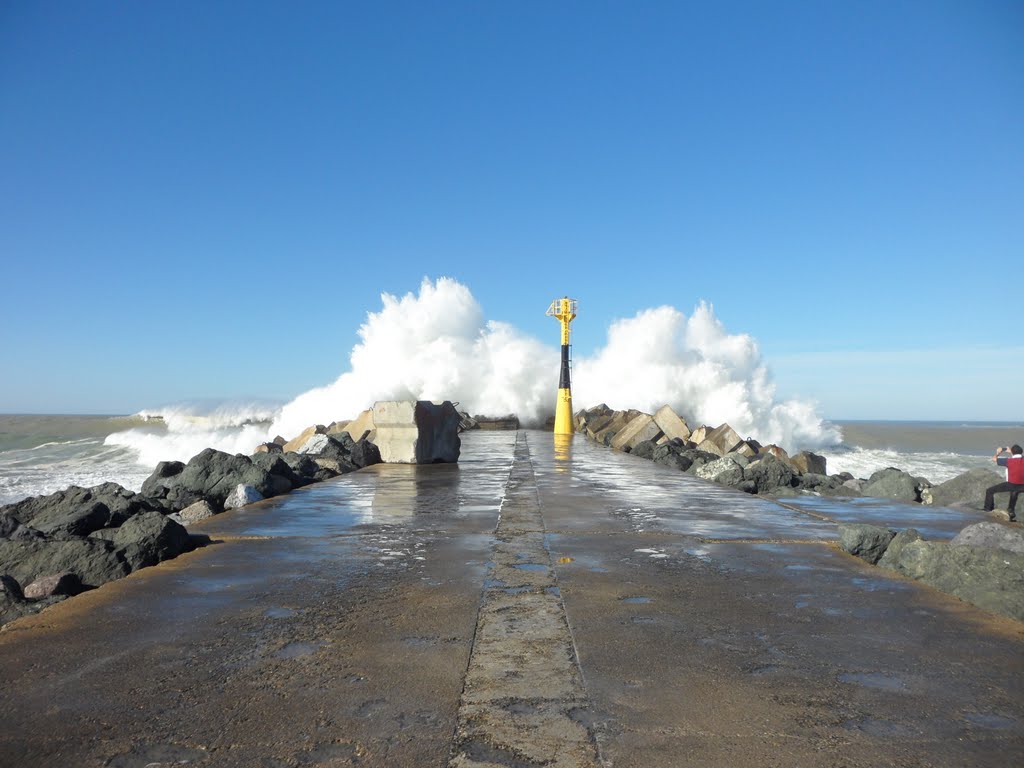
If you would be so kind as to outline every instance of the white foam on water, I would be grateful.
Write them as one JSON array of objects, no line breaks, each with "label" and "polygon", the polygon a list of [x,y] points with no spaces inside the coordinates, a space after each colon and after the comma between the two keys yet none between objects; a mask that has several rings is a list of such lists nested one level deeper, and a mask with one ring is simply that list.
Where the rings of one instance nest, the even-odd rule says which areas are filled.
[{"label": "white foam on water", "polygon": [[[537,426],[554,413],[558,373],[558,350],[505,323],[489,321],[468,287],[451,278],[423,279],[418,292],[399,296],[383,293],[380,310],[368,313],[345,371],[332,383],[311,389],[284,405],[262,401],[185,404],[145,410],[132,417],[131,427],[105,437],[111,464],[107,472],[94,465],[96,481],[113,480],[137,487],[156,463],[163,460],[187,460],[207,447],[245,455],[278,434],[290,439],[310,425],[350,419],[379,399],[457,400],[460,410],[491,416],[516,414],[526,426]],[[811,401],[777,400],[770,373],[752,336],[727,332],[709,304],[701,302],[689,317],[669,305],[648,310],[610,324],[606,345],[591,356],[576,358],[573,371],[574,407],[578,409],[604,402],[617,409],[634,408],[650,412],[668,403],[693,425],[728,423],[743,436],[780,444],[788,450],[837,444],[840,432],[820,417]],[[46,488],[94,475],[62,466]],[[45,485],[36,485],[31,492],[40,493]]]},{"label": "white foam on water", "polygon": [[858,478],[867,478],[877,471],[891,466],[928,480],[933,484],[939,484],[972,469],[981,468],[998,469],[988,457],[966,455],[952,452],[915,452],[890,449],[871,449],[855,446],[851,448],[835,447],[821,451],[826,460],[828,474],[847,472]]}]

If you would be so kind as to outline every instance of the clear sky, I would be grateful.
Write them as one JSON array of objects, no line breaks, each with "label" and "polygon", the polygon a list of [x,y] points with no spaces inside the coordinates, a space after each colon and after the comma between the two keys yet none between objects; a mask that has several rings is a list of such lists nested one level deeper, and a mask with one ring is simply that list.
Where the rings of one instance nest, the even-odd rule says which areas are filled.
[{"label": "clear sky", "polygon": [[288,398],[341,374],[365,312],[380,309],[379,293],[415,291],[423,277],[455,276],[470,287],[487,314],[557,345],[557,325],[542,313],[553,298],[568,292],[582,302],[573,337],[578,355],[602,345],[609,322],[664,303],[690,313],[701,298],[710,301],[729,332],[753,334],[774,372],[780,396],[813,397],[828,418],[1021,419],[1024,388],[1024,2],[628,2],[26,2],[7,0],[0,11],[0,412],[126,412],[192,398],[254,396]]}]

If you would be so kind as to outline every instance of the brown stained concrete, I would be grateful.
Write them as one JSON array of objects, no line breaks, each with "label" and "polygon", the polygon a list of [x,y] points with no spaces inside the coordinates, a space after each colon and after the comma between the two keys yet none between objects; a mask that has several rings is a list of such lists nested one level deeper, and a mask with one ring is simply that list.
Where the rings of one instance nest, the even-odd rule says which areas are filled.
[{"label": "brown stained concrete", "polygon": [[[493,734],[531,735],[523,715],[566,712],[596,748],[598,764],[620,766],[1007,766],[1024,764],[1024,626],[869,566],[834,549],[837,519],[857,519],[858,505],[820,500],[807,512],[733,492],[584,440],[556,446],[548,433],[524,432],[533,478],[520,477],[519,492],[535,488],[538,518],[508,516],[501,529],[498,513],[513,466],[515,433],[465,434],[459,467],[375,467],[214,518],[199,528],[221,542],[12,623],[0,636],[0,766],[307,766],[444,766],[461,756],[473,707],[498,703],[495,687],[470,658],[492,641],[501,657],[501,632],[482,631],[488,612],[513,618],[503,628],[540,644],[561,620],[572,644],[542,687],[559,696],[508,688],[509,717],[475,743],[477,765],[542,766],[540,754],[505,750]],[[948,528],[974,521],[970,515],[912,507],[895,510],[906,519]],[[544,570],[515,569],[517,551]],[[537,728],[537,745],[556,733]]]}]

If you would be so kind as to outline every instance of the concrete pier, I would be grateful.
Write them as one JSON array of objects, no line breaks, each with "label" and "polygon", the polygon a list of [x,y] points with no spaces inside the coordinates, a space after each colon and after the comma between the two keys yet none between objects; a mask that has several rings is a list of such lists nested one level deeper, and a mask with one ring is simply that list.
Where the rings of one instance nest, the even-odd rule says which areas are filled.
[{"label": "concrete pier", "polygon": [[989,766],[1024,765],[1024,626],[868,566],[831,547],[838,519],[916,526],[932,537],[948,535],[978,518],[946,510],[873,502],[808,501],[786,506],[726,489],[578,438],[555,445],[550,433],[467,432],[459,465],[380,465],[210,519],[201,529],[219,542],[21,620],[0,634],[0,766],[342,766]]}]

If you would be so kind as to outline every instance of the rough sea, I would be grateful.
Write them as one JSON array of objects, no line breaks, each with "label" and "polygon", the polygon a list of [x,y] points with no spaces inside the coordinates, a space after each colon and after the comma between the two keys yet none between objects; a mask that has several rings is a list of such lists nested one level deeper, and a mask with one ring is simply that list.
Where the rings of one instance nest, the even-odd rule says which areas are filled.
[{"label": "rough sea", "polygon": [[[137,491],[159,460],[187,460],[207,446],[227,451],[248,453],[268,436],[274,407],[248,404],[244,407],[214,409],[198,415],[194,410],[164,411],[158,419],[145,412],[131,416],[0,415],[0,506],[30,496],[51,493],[72,485],[91,486],[110,480]],[[858,477],[867,477],[879,468],[898,467],[937,484],[975,467],[994,467],[990,459],[996,447],[1024,441],[1024,422],[884,421],[833,422],[843,433],[840,444],[810,447],[827,458],[828,473],[847,471]]]}]

